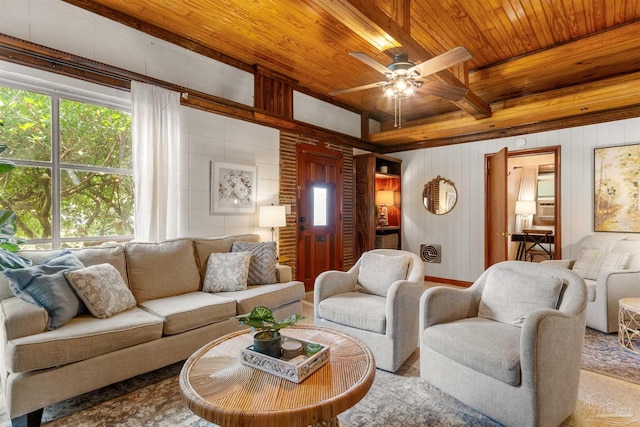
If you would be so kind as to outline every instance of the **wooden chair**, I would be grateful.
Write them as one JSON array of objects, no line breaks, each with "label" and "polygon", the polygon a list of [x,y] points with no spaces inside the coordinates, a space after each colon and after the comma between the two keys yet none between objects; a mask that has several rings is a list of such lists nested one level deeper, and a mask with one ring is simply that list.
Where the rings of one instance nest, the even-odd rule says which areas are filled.
[{"label": "wooden chair", "polygon": [[[549,260],[553,259],[553,239],[550,237],[554,234],[552,230],[545,230],[525,229],[523,230],[524,238],[525,250],[524,259],[532,263],[537,255]],[[528,247],[527,245],[528,241],[532,243]]]}]

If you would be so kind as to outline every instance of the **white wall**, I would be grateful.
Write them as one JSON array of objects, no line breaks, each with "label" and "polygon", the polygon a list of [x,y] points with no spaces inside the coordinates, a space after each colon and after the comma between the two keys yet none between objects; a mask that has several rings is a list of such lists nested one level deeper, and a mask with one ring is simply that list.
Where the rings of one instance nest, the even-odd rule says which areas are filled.
[{"label": "white wall", "polygon": [[[474,281],[484,269],[484,154],[496,152],[505,147],[512,151],[557,145],[561,145],[562,227],[562,258],[574,258],[579,254],[579,240],[593,232],[593,153],[594,147],[621,145],[640,142],[640,117],[621,121],[541,133],[526,135],[527,144],[523,147],[515,147],[515,138],[507,138],[390,154],[403,160],[403,185],[402,189],[403,225],[403,248],[418,253],[421,243],[438,243],[442,245],[442,264],[425,264],[425,275],[467,281]],[[451,180],[456,184],[459,199],[454,209],[446,215],[438,216],[430,214],[422,205],[422,186],[439,174]]]}]

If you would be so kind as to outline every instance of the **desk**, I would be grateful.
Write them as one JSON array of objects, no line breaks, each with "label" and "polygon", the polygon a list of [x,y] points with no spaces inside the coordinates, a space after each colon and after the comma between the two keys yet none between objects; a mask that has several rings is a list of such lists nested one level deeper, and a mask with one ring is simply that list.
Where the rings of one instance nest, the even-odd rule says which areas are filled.
[{"label": "desk", "polygon": [[[532,229],[528,230],[523,230],[523,233],[516,233],[511,235],[511,242],[519,242],[516,256],[516,260],[526,260],[525,254],[529,250],[537,246],[539,246],[549,257],[550,260],[553,254],[550,248],[550,244],[554,244],[554,235],[552,230],[537,230]],[[549,244],[549,249],[543,247],[542,244]],[[527,247],[527,243],[531,243],[528,249]]]},{"label": "desk", "polygon": [[246,331],[235,332],[217,339],[201,348],[187,360],[180,374],[180,388],[187,406],[197,415],[220,426],[269,427],[338,426],[337,415],[354,405],[367,393],[373,382],[375,374],[375,364],[373,354],[361,341],[335,330],[315,326],[297,325],[283,330],[283,334],[291,337],[320,343],[331,346],[330,361],[299,384],[283,379],[269,373],[241,364],[240,360],[241,350],[252,343],[252,336]]}]

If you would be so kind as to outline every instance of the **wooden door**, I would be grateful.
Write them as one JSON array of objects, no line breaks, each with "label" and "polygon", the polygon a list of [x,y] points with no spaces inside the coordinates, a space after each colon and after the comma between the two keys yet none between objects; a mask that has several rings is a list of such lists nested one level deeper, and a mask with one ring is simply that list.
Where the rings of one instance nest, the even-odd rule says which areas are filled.
[{"label": "wooden door", "polygon": [[496,153],[485,156],[485,268],[497,263],[508,259],[508,244],[509,240],[508,229],[508,220],[507,216],[508,210],[507,173],[507,147]]},{"label": "wooden door", "polygon": [[321,272],[329,270],[342,270],[343,251],[342,230],[342,153],[319,146],[311,146],[300,144],[298,148],[298,172],[297,181],[298,189],[297,248],[298,252],[296,265],[297,279],[305,283],[305,290],[312,290],[316,278]]}]

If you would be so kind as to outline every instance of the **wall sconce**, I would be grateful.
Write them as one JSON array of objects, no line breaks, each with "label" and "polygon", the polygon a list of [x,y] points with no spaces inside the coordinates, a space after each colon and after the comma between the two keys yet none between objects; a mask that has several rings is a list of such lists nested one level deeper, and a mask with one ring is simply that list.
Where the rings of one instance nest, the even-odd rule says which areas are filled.
[{"label": "wall sconce", "polygon": [[286,227],[286,210],[285,206],[272,206],[261,206],[259,212],[259,227],[271,227],[272,241],[274,241],[274,234],[276,227]]},{"label": "wall sconce", "polygon": [[534,214],[536,214],[536,201],[530,200],[517,200],[515,207],[515,213],[518,215],[522,215],[523,218],[522,223],[522,229],[525,229],[531,226],[531,221]]},{"label": "wall sconce", "polygon": [[387,205],[394,205],[394,191],[382,190],[384,191],[376,191],[375,197],[375,201],[376,205],[380,205],[379,226],[388,226],[388,212]]}]

